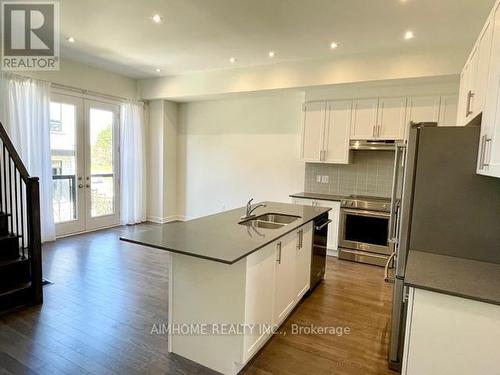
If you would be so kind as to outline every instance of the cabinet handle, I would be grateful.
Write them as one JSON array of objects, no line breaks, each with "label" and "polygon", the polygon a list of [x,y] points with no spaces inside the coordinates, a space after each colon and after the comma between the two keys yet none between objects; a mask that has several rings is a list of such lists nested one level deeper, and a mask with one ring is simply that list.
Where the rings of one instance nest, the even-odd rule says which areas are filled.
[{"label": "cabinet handle", "polygon": [[297,238],[297,249],[302,249],[303,245],[303,231],[301,228],[297,233],[298,237]]},{"label": "cabinet handle", "polygon": [[483,167],[488,167],[489,165],[489,159],[488,162],[485,161],[486,159],[487,144],[492,141],[492,138],[487,138],[486,134],[484,137],[485,137],[483,153]]},{"label": "cabinet handle", "polygon": [[471,89],[470,91],[469,89],[467,96],[466,114],[466,118],[467,117],[473,113],[472,108],[472,100],[474,96],[474,94]]},{"label": "cabinet handle", "polygon": [[281,264],[281,255],[282,245],[281,241],[278,241],[277,244],[277,260],[275,260],[279,263],[277,264]]},{"label": "cabinet handle", "polygon": [[377,124],[373,125],[372,133],[372,137],[375,138],[376,136],[376,131],[377,125],[375,125]]}]

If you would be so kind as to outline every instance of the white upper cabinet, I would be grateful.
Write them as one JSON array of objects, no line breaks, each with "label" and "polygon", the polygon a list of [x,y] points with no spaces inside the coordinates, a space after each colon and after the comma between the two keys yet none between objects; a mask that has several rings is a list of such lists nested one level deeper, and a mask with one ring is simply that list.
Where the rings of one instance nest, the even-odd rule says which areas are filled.
[{"label": "white upper cabinet", "polygon": [[439,122],[439,117],[441,97],[439,96],[418,96],[408,98],[407,107],[407,123],[414,122],[418,123],[421,122]]},{"label": "white upper cabinet", "polygon": [[365,99],[359,99],[354,101],[353,110],[353,117],[350,138],[354,140],[398,140],[404,138],[405,130],[406,97],[392,97],[387,98]]},{"label": "white upper cabinet", "polygon": [[324,162],[331,163],[345,164],[349,163],[349,143],[350,129],[352,110],[352,101],[348,100],[349,101],[332,101],[327,103],[327,119],[325,127],[324,146]]},{"label": "white upper cabinet", "polygon": [[376,139],[378,99],[359,99],[354,101],[353,105],[353,109],[351,131],[351,139],[355,139],[359,140],[366,139]]},{"label": "white upper cabinet", "polygon": [[489,26],[492,36],[490,59],[488,73],[488,78],[485,91],[484,109],[482,119],[477,171],[480,174],[500,178],[500,7],[497,1],[496,7],[489,21]]},{"label": "white upper cabinet", "polygon": [[352,104],[351,100],[346,101],[316,102],[306,103],[304,107],[305,113],[302,134],[302,160],[308,162],[334,163],[345,164],[349,163],[349,131],[351,122]]},{"label": "white upper cabinet", "polygon": [[320,162],[323,156],[323,142],[326,112],[326,102],[312,102],[304,104],[304,119],[302,135],[302,160],[310,162]]},{"label": "white upper cabinet", "polygon": [[398,97],[394,98],[379,98],[378,115],[378,127],[376,131],[376,137],[382,139],[388,139],[403,140],[405,133],[405,129],[406,97]]},{"label": "white upper cabinet", "polygon": [[487,90],[489,76],[490,58],[491,58],[492,46],[493,29],[491,21],[487,21],[487,23],[480,38],[476,53],[477,55],[476,70],[472,86],[473,94],[471,107],[472,115],[471,119],[483,111]]},{"label": "white upper cabinet", "polygon": [[441,96],[439,114],[439,121],[438,119],[439,126],[457,126],[457,115],[458,95],[444,95],[446,96]]}]

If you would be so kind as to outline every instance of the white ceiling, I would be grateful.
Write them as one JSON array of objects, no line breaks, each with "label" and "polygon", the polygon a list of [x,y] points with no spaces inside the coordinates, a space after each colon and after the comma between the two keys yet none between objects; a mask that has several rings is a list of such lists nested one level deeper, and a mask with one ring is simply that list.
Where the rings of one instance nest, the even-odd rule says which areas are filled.
[{"label": "white ceiling", "polygon": [[[450,51],[450,56],[462,56],[465,60],[495,0],[372,0],[84,0],[61,0],[61,12],[62,56],[105,68],[136,78],[183,74],[202,71],[261,65],[286,61],[310,59],[333,59],[340,55],[368,55],[383,52],[389,58],[410,49],[428,53],[432,59],[432,53]],[[160,13],[165,18],[161,24],[154,24],[150,18],[153,13]],[[407,29],[414,31],[415,39],[406,42],[402,37]],[[333,40],[339,43],[339,48],[332,50],[328,47]],[[277,51],[277,56],[271,60],[266,54],[271,50]],[[77,43],[71,44],[65,40],[72,35]],[[239,59],[234,65],[229,62],[231,55]],[[154,68],[162,68],[162,73],[156,73]]]}]

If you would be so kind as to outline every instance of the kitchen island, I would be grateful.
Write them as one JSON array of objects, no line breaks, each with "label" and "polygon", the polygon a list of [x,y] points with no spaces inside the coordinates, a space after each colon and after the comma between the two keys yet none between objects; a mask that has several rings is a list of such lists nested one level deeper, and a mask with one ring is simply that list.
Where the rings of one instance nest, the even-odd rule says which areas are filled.
[{"label": "kitchen island", "polygon": [[168,334],[170,351],[224,374],[237,374],[267,341],[300,301],[310,287],[312,245],[314,220],[325,215],[329,208],[266,202],[266,207],[259,207],[253,214],[252,220],[242,220],[244,208],[237,209],[185,222],[176,222],[163,225],[151,230],[131,234],[121,238],[125,241],[165,250],[170,252],[169,283],[168,325],[160,330]]}]

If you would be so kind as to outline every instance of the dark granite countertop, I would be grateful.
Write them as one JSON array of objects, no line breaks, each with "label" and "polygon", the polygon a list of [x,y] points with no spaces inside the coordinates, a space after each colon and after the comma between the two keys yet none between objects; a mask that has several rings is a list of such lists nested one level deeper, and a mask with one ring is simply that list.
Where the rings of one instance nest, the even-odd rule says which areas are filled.
[{"label": "dark granite countertop", "polygon": [[349,197],[348,195],[339,195],[327,194],[317,193],[301,192],[299,193],[291,194],[290,197],[309,199],[314,199],[332,201],[340,201]]},{"label": "dark granite countertop", "polygon": [[253,212],[257,216],[268,213],[276,213],[299,216],[297,220],[279,229],[267,229],[240,225],[241,217],[245,211],[244,207],[184,222],[174,222],[162,225],[152,230],[128,234],[120,238],[121,240],[147,246],[228,264],[233,264],[243,258],[330,210],[329,208],[307,206],[273,202],[265,202],[268,206],[258,208]]},{"label": "dark granite countertop", "polygon": [[414,287],[493,304],[500,305],[500,264],[483,262],[462,258],[453,257],[419,251],[409,251],[405,276],[405,284]]}]

